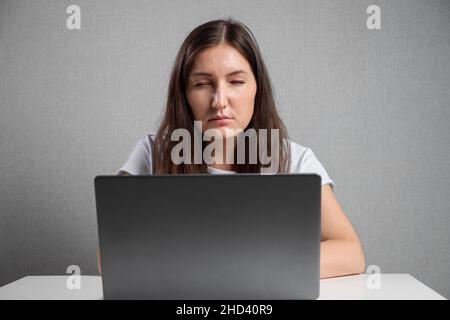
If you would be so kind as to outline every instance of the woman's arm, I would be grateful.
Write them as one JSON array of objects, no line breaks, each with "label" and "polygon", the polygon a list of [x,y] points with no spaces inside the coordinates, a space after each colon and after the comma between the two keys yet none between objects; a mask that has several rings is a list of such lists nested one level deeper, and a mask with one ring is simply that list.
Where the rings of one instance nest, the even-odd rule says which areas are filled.
[{"label": "woman's arm", "polygon": [[[322,187],[322,210],[321,236],[320,277],[325,278],[333,277],[352,274],[358,274],[363,272],[365,268],[365,263],[364,256],[361,244],[357,235],[335,197],[333,192],[328,184]],[[98,251],[98,271],[101,275],[100,253]],[[119,172],[119,175],[130,175],[126,172]]]},{"label": "woman's arm", "polygon": [[329,184],[322,186],[321,209],[321,242],[320,265],[320,278],[327,278],[353,274],[363,273],[365,268],[365,259],[361,243],[353,227],[343,211],[334,194]]},{"label": "woman's arm", "polygon": [[[101,269],[100,254],[100,250],[98,250],[97,265],[98,271],[100,275],[101,273]],[[118,171],[120,172],[116,175],[123,176],[129,176],[130,174],[128,172],[124,171]]]}]

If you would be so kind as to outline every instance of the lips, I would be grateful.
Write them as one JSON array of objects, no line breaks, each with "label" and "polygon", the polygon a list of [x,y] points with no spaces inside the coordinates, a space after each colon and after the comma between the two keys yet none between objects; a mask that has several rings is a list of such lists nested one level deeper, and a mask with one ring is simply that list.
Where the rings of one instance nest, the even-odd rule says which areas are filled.
[{"label": "lips", "polygon": [[219,115],[215,116],[213,118],[209,119],[209,121],[222,120],[228,119],[232,119],[231,117],[223,115]]}]

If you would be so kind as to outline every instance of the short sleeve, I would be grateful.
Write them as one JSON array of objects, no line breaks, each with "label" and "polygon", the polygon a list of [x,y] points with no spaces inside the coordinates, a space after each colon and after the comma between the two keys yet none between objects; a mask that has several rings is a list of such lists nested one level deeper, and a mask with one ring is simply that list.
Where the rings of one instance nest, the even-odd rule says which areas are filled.
[{"label": "short sleeve", "polygon": [[136,143],[129,155],[127,160],[117,172],[117,175],[120,171],[124,171],[132,175],[147,175],[151,174],[152,166],[151,164],[152,160],[151,153],[151,149],[148,136],[145,136],[140,140]]},{"label": "short sleeve", "polygon": [[313,151],[309,148],[307,148],[302,156],[300,168],[300,173],[314,173],[320,175],[322,181],[322,185],[330,184],[331,187],[334,191],[335,185],[333,180],[329,176],[327,172],[324,167],[317,158]]}]

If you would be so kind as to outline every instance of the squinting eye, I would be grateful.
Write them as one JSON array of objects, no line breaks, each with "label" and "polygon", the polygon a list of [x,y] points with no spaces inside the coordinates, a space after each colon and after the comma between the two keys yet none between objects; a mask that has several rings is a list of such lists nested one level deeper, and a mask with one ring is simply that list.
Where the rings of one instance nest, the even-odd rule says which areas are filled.
[{"label": "squinting eye", "polygon": [[208,83],[197,83],[193,85],[197,87],[202,86],[206,86],[210,84]]},{"label": "squinting eye", "polygon": [[241,85],[239,84],[243,84],[246,82],[240,81],[233,81],[230,83],[235,84]]}]

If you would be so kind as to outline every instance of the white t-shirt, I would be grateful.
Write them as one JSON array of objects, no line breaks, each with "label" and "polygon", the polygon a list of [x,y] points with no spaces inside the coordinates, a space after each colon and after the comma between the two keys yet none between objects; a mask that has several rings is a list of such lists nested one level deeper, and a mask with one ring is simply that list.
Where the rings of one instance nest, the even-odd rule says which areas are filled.
[{"label": "white t-shirt", "polygon": [[[314,173],[321,176],[322,185],[329,184],[334,191],[335,183],[329,176],[326,170],[316,157],[311,149],[298,144],[290,140],[290,163],[288,173]],[[116,172],[124,171],[132,175],[152,175],[152,167],[151,144],[149,139],[153,139],[153,135],[150,134],[145,136],[136,143],[128,158],[121,168]],[[208,172],[212,174],[235,174],[237,172],[218,169],[208,166]]]}]

